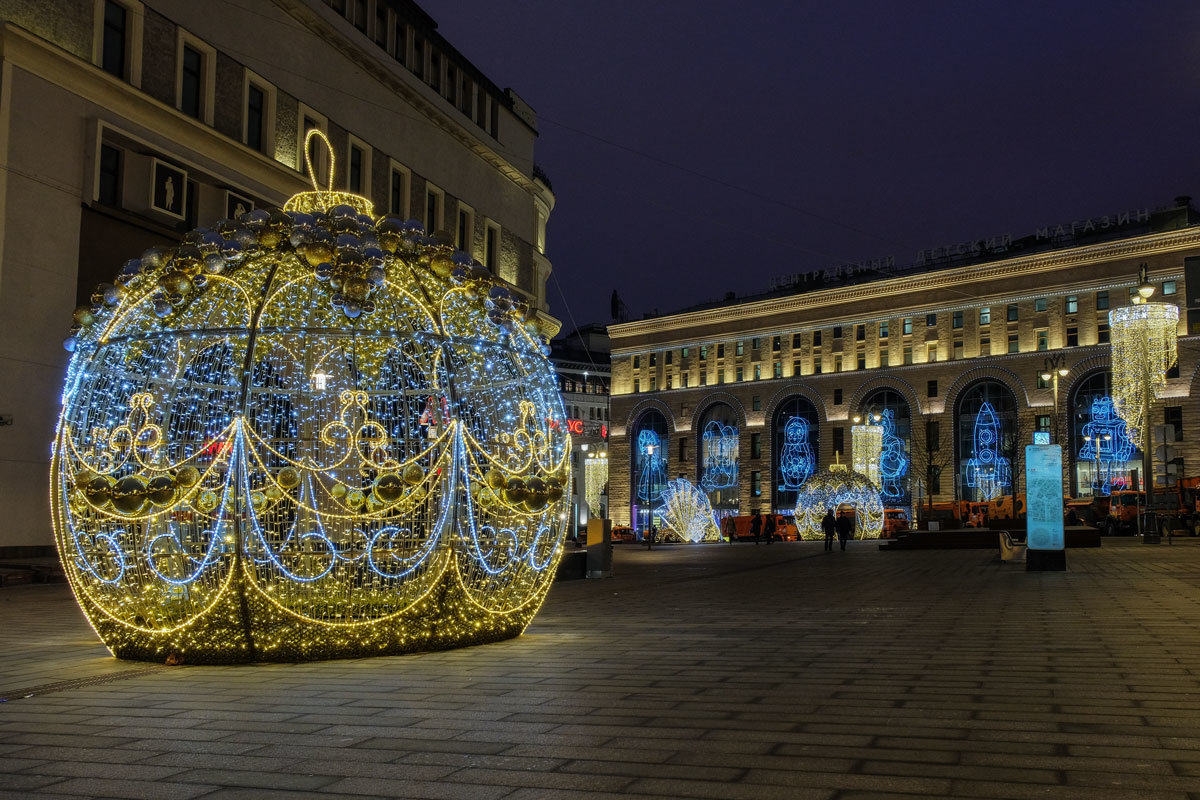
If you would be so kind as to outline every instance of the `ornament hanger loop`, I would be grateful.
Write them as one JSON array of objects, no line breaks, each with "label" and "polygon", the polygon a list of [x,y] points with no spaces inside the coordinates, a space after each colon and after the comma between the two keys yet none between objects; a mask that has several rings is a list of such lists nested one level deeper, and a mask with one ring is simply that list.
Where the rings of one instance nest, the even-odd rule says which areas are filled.
[{"label": "ornament hanger loop", "polygon": [[[330,141],[323,131],[314,127],[307,132],[304,144],[304,156],[309,178],[316,192],[332,192],[334,185],[334,177],[335,161],[334,152]],[[329,167],[327,188],[322,190],[318,182],[315,166],[313,162],[310,145],[314,137],[319,138],[324,145],[329,157]]]}]

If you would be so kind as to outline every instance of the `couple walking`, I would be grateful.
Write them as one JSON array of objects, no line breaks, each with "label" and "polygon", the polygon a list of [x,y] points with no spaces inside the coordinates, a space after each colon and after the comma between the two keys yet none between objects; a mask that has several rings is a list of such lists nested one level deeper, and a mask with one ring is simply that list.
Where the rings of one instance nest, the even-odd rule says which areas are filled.
[{"label": "couple walking", "polygon": [[835,518],[834,509],[828,509],[826,514],[822,520],[822,528],[824,535],[824,551],[832,551],[835,533],[839,541],[841,550],[845,551],[847,540],[852,537],[855,526],[854,518],[846,513],[838,514]]}]

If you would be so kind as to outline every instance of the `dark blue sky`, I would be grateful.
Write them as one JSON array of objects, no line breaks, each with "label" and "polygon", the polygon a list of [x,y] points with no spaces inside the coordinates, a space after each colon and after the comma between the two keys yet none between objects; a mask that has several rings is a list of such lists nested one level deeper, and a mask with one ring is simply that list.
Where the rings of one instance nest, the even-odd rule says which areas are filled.
[{"label": "dark blue sky", "polygon": [[1018,237],[1045,225],[1171,203],[1176,194],[1200,195],[1200,3],[1196,0],[1088,1],[798,2],[512,0],[419,0],[447,38],[499,85],[513,87],[540,115],[538,158],[553,182],[558,204],[551,219],[548,250],[556,271],[547,288],[553,312],[566,324],[609,320],[609,296],[615,287],[635,316],[656,308],[664,312],[725,294],[765,290],[772,276],[891,255],[906,265],[925,247],[1011,233]]}]

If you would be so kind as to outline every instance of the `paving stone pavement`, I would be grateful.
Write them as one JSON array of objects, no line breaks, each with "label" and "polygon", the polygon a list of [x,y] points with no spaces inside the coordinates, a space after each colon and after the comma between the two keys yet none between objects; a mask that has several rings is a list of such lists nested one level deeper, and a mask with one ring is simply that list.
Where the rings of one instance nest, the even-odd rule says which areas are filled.
[{"label": "paving stone pavement", "polygon": [[853,542],[848,552],[822,553],[820,543],[617,548],[614,579],[559,583],[526,635],[508,642],[450,652],[293,665],[169,668],[115,660],[98,643],[63,585],[0,590],[0,698],[0,784],[1,798],[255,798],[426,798],[532,800],[536,798],[850,799],[935,797],[1088,800],[1200,800],[1200,547],[1194,539],[1156,547],[1109,539],[1101,550],[1070,550],[1070,572],[1029,574],[982,551],[879,552],[871,542]]}]

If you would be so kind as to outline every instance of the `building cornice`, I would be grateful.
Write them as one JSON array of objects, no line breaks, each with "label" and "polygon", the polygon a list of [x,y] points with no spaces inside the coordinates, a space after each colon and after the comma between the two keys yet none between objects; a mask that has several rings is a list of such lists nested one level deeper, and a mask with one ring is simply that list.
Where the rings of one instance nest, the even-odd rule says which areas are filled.
[{"label": "building cornice", "polygon": [[[760,316],[775,316],[815,309],[838,308],[869,300],[907,293],[927,293],[952,287],[967,281],[982,281],[1031,276],[1072,267],[1078,267],[1130,257],[1144,257],[1200,246],[1200,226],[1177,231],[1149,234],[1121,240],[974,265],[821,290],[788,296],[778,296],[715,308],[611,325],[609,331],[613,355],[638,352],[645,347],[622,348],[615,345],[615,339],[659,335],[680,329],[716,326]],[[852,315],[831,316],[821,321],[823,326],[861,320]],[[914,314],[934,308],[918,304],[910,307]],[[743,332],[747,335],[757,332],[746,328]]]}]

